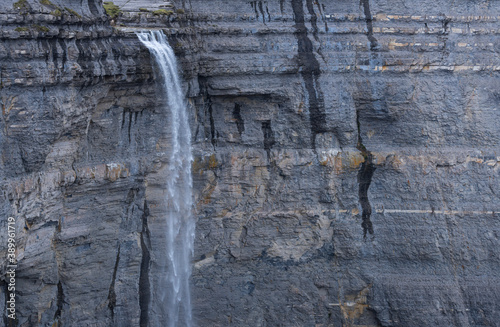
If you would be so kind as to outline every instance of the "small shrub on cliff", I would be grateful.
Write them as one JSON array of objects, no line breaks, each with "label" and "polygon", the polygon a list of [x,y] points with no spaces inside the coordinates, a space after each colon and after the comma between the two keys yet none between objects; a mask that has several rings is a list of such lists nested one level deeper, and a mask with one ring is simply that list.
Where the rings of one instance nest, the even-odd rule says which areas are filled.
[{"label": "small shrub on cliff", "polygon": [[106,14],[112,18],[116,18],[120,13],[121,12],[120,7],[116,5],[112,2],[104,2],[103,6],[106,12]]},{"label": "small shrub on cliff", "polygon": [[[48,33],[50,30],[48,27],[40,25],[32,25],[31,28],[38,32],[44,33]],[[15,28],[16,33],[17,32],[26,32],[30,31],[30,28],[28,27],[19,27]]]},{"label": "small shrub on cliff", "polygon": [[13,8],[19,10],[23,11],[24,10],[28,10],[30,9],[29,2],[28,4],[27,0],[19,0],[13,4]]},{"label": "small shrub on cliff", "polygon": [[77,16],[75,17],[81,18],[81,15],[79,14],[75,11],[67,7],[63,8],[69,13],[72,15]]},{"label": "small shrub on cliff", "polygon": [[28,32],[29,30],[29,28],[27,27],[19,27],[15,28],[16,33],[17,32],[21,32],[19,33],[24,32]]},{"label": "small shrub on cliff", "polygon": [[177,9],[176,12],[178,14],[185,14],[185,10],[183,9]]},{"label": "small shrub on cliff", "polygon": [[59,9],[57,9],[51,12],[51,13],[53,16],[60,17],[62,16],[62,11]]},{"label": "small shrub on cliff", "polygon": [[62,13],[61,8],[54,4],[49,0],[40,0],[40,4],[41,4],[48,7],[53,10],[51,13],[51,15],[58,17],[62,17]]},{"label": "small shrub on cliff", "polygon": [[213,154],[209,157],[208,162],[208,168],[213,169],[217,168],[219,164],[219,163],[216,158],[216,156],[217,155]]},{"label": "small shrub on cliff", "polygon": [[157,15],[165,15],[169,16],[173,14],[174,12],[171,10],[160,9],[152,12],[154,13],[152,14]]},{"label": "small shrub on cliff", "polygon": [[48,33],[50,31],[48,27],[39,25],[33,25],[33,27],[36,31],[44,33]]},{"label": "small shrub on cliff", "polygon": [[139,11],[142,12],[148,12],[150,11],[146,8],[139,8]]}]

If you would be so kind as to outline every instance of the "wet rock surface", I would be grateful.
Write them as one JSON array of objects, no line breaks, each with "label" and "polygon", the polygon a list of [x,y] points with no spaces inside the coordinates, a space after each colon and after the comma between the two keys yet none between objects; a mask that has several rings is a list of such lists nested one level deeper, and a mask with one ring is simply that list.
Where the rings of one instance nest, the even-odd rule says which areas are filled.
[{"label": "wet rock surface", "polygon": [[[18,239],[18,326],[156,326],[159,313],[151,303],[158,300],[164,254],[164,184],[169,148],[168,113],[161,108],[165,100],[155,87],[155,68],[147,50],[140,45],[132,30],[145,27],[165,29],[181,63],[191,122],[195,157],[193,170],[197,226],[192,287],[194,314],[200,326],[496,326],[500,320],[499,300],[500,184],[498,23],[500,7],[495,1],[419,1],[272,1],[173,1],[170,16],[137,10],[147,1],[135,1],[112,23],[97,2],[52,1],[52,6],[74,10],[79,16],[30,0],[21,9],[13,0],[0,4],[1,132],[0,207],[2,230],[6,229],[8,216],[15,216]],[[2,278],[0,307],[5,308],[6,283]],[[6,258],[6,235],[1,234],[1,256]]]}]

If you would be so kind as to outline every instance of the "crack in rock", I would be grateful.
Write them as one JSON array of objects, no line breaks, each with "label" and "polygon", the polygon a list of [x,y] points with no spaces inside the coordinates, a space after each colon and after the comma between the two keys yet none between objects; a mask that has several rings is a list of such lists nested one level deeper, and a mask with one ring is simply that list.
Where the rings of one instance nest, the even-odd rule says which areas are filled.
[{"label": "crack in rock", "polygon": [[373,19],[370,8],[369,0],[360,0],[360,3],[363,7],[367,29],[367,35],[368,39],[370,42],[370,50],[377,50],[379,46],[378,42],[374,36],[373,35]]},{"label": "crack in rock", "polygon": [[57,285],[57,309],[54,315],[54,323],[56,323],[55,326],[60,326],[62,325],[60,321],[62,314],[62,310],[64,302],[64,294],[61,281],[59,281]]},{"label": "crack in rock", "polygon": [[111,315],[111,320],[114,324],[114,311],[116,304],[116,297],[115,286],[117,271],[119,265],[120,257],[120,244],[118,247],[117,255],[113,272],[112,281],[110,285],[108,296],[108,308],[110,309]]},{"label": "crack in rock", "polygon": [[140,320],[139,327],[147,327],[149,322],[150,287],[149,277],[150,255],[149,248],[147,242],[149,243],[150,231],[149,233],[148,223],[149,209],[147,205],[147,201],[144,201],[144,212],[142,216],[142,230],[140,234],[140,238],[142,254],[141,267],[140,265],[139,288],[139,298],[140,316]]},{"label": "crack in rock", "polygon": [[315,150],[315,142],[317,134],[322,133],[327,131],[326,126],[326,117],[324,107],[324,98],[321,90],[319,81],[320,71],[320,65],[313,52],[313,46],[311,41],[307,35],[307,28],[305,25],[305,16],[302,0],[292,0],[292,7],[294,15],[295,25],[296,30],[294,34],[297,40],[298,46],[298,63],[300,68],[300,73],[304,82],[308,98],[310,124],[312,133],[311,138],[311,146]]},{"label": "crack in rock", "polygon": [[368,195],[368,190],[372,181],[373,175],[376,169],[376,168],[373,162],[373,156],[371,152],[367,150],[362,141],[360,123],[360,115],[358,109],[357,114],[358,140],[357,148],[363,155],[364,159],[357,176],[359,188],[358,194],[359,198],[359,202],[362,208],[362,225],[364,238],[366,238],[367,233],[374,234],[373,225],[371,221],[371,216],[372,210]]}]

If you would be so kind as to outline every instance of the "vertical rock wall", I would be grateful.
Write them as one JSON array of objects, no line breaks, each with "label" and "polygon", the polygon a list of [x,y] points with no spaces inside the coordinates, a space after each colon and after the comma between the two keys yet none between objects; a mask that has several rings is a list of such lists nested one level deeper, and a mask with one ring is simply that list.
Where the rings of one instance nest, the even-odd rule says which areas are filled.
[{"label": "vertical rock wall", "polygon": [[378,1],[345,2],[297,1],[210,2],[210,9],[200,1],[189,1],[204,46],[200,61],[202,103],[196,106],[200,126],[197,140],[204,149],[194,172],[203,188],[199,201],[198,260],[193,281],[198,317],[207,325],[290,326],[484,326],[498,322],[498,256],[494,250],[498,245],[499,214],[498,199],[499,140],[497,123],[499,115],[498,5],[491,2],[424,2]]}]

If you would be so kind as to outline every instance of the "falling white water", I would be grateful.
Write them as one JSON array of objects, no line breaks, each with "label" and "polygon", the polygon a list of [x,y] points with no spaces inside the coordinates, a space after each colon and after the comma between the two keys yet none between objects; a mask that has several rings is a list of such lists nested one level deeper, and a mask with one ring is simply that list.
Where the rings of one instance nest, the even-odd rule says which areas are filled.
[{"label": "falling white water", "polygon": [[164,34],[160,30],[137,33],[139,39],[149,50],[154,57],[160,71],[157,76],[167,99],[168,108],[170,112],[170,124],[169,133],[172,141],[167,180],[166,184],[167,188],[166,202],[168,207],[166,218],[166,252],[167,266],[165,285],[159,285],[165,289],[164,304],[168,317],[168,326],[173,327],[182,324],[188,327],[192,326],[192,312],[189,285],[189,280],[191,273],[191,258],[193,254],[194,243],[195,223],[191,213],[192,207],[192,182],[191,169],[192,157],[190,140],[191,136],[186,107],[177,70],[177,64],[174,52],[168,43]]}]

